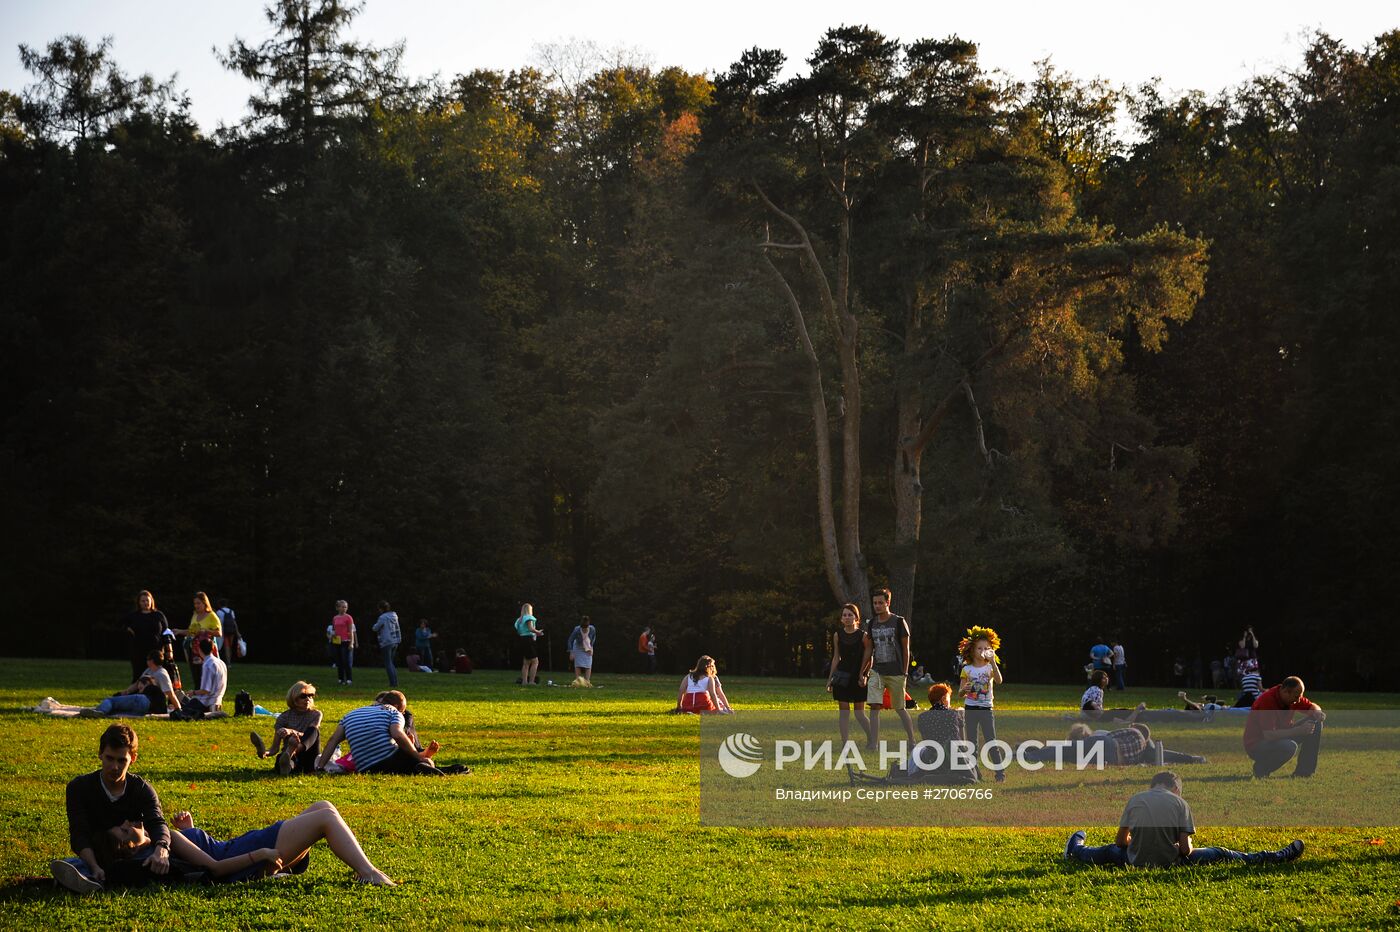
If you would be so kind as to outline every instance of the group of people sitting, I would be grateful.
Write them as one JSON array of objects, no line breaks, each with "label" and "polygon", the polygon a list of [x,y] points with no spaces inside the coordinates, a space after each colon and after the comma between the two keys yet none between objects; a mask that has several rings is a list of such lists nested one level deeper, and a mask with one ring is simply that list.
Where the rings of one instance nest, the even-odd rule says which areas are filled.
[{"label": "group of people sitting", "polygon": [[182,682],[169,645],[149,651],[146,657],[146,666],[134,681],[122,690],[102,700],[94,707],[84,707],[77,710],[82,717],[167,715],[171,718],[194,720],[221,711],[228,684],[228,668],[217,652],[217,648],[211,638],[196,638],[191,645],[192,655],[198,657],[199,687],[186,692],[182,688]]},{"label": "group of people sitting", "polygon": [[[316,688],[306,681],[297,681],[287,692],[287,709],[276,718],[271,748],[256,730],[249,735],[258,759],[275,758],[274,770],[281,775],[296,773],[388,773],[427,776],[439,776],[471,773],[470,768],[462,764],[439,766],[434,759],[441,746],[435,741],[420,743],[404,693],[395,689],[379,693],[372,704],[351,710],[340,721],[323,748],[321,742],[322,712],[315,707]],[[342,740],[349,744],[349,752],[337,759],[335,755]]]}]

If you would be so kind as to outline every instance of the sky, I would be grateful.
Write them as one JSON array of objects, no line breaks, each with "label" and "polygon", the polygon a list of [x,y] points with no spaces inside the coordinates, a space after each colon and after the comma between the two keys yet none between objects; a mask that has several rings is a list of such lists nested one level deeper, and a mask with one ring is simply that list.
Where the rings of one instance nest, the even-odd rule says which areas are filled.
[{"label": "sky", "polygon": [[[368,0],[351,33],[375,46],[406,40],[405,69],[412,77],[451,76],[478,68],[509,69],[539,63],[539,46],[587,39],[604,48],[626,47],[651,64],[711,72],[723,70],[748,47],[780,48],[788,55],[791,71],[799,68],[825,29],[848,23],[865,24],[902,41],[955,34],[979,43],[983,65],[1024,80],[1033,74],[1035,61],[1050,56],[1057,68],[1081,79],[1099,77],[1131,87],[1159,77],[1167,91],[1203,90],[1211,93],[1298,63],[1310,34],[1319,28],[1354,48],[1362,48],[1384,31],[1400,28],[1400,7],[1368,0],[1273,0],[1170,0],[1166,3],[1040,2],[1001,0],[997,3],[869,0],[863,5],[814,0],[801,3],[722,0],[686,5],[624,0],[518,0],[512,3],[460,0]],[[243,118],[250,85],[220,66],[212,50],[225,48],[236,36],[254,44],[272,34],[258,0],[0,0],[0,88],[17,92],[32,80],[19,64],[18,44],[41,45],[60,35],[112,36],[116,61],[129,73],[149,72],[161,80],[178,73],[177,86],[190,93],[193,115],[205,130]]]}]

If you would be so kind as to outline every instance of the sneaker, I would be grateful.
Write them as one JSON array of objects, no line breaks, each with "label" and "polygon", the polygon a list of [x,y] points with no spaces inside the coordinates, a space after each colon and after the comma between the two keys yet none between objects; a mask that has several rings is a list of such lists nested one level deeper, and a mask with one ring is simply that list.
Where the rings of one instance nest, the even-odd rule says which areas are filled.
[{"label": "sneaker", "polygon": [[344,685],[353,685],[353,681],[347,679]]},{"label": "sneaker", "polygon": [[102,885],[98,882],[87,877],[74,865],[65,860],[57,859],[50,862],[50,868],[52,876],[57,884],[71,891],[82,894],[86,894],[102,890]]},{"label": "sneaker", "polygon": [[292,760],[292,749],[288,746],[284,746],[277,757],[276,768],[278,773],[284,776],[290,774],[293,765]]},{"label": "sneaker", "polygon": [[1300,857],[1304,850],[1304,842],[1296,839],[1279,851],[1282,862],[1287,862],[1295,860]]},{"label": "sneaker", "polygon": [[255,749],[259,759],[267,757],[267,751],[265,743],[258,733],[254,732],[250,732],[250,740]]},{"label": "sneaker", "polygon": [[995,773],[995,782],[1000,783],[1005,783],[1006,777],[1005,770],[997,770]]},{"label": "sneaker", "polygon": [[90,718],[104,718],[108,716],[96,708],[91,708],[85,707],[79,709],[77,713],[79,717]]},{"label": "sneaker", "polygon": [[1064,850],[1063,857],[1067,860],[1074,858],[1073,852],[1076,848],[1083,846],[1087,836],[1085,832],[1081,830],[1073,833],[1069,836]]}]

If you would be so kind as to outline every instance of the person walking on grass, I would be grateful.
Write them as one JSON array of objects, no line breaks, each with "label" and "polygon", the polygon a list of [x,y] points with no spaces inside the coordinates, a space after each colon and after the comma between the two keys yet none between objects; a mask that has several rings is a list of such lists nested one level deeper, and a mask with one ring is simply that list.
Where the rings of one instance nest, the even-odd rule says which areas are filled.
[{"label": "person walking on grass", "polygon": [[916,743],[913,720],[907,710],[905,698],[907,672],[910,667],[910,629],[906,619],[890,612],[891,591],[885,588],[875,590],[871,597],[874,616],[865,633],[865,641],[873,659],[873,666],[867,682],[867,698],[870,725],[867,748],[872,750],[878,747],[879,735],[879,713],[884,703],[884,691],[888,688],[891,704],[904,726],[910,750]]},{"label": "person walking on grass", "polygon": [[421,619],[414,633],[415,637],[415,646],[418,650],[421,664],[426,667],[435,668],[434,656],[432,648],[431,641],[440,636],[431,629],[428,618]]},{"label": "person walking on grass", "polygon": [[832,657],[826,689],[838,704],[838,726],[843,749],[849,738],[849,726],[852,707],[857,721],[868,741],[870,734],[870,723],[865,711],[868,678],[872,655],[870,646],[861,627],[860,610],[854,603],[846,603],[842,608],[840,619],[841,628],[832,634]]},{"label": "person walking on grass", "polygon": [[1196,865],[1227,861],[1255,864],[1281,863],[1297,859],[1303,853],[1304,843],[1296,839],[1283,848],[1271,851],[1241,852],[1222,847],[1194,848],[1192,837],[1196,832],[1189,804],[1183,799],[1181,778],[1172,771],[1161,771],[1152,778],[1149,789],[1130,798],[1123,810],[1115,843],[1099,846],[1086,846],[1086,832],[1077,830],[1069,838],[1064,851],[1064,858],[1100,865],[1169,867],[1179,865]]},{"label": "person walking on grass", "polygon": [[537,620],[533,614],[533,607],[531,603],[523,603],[520,608],[520,612],[514,623],[515,632],[520,638],[522,652],[521,685],[526,686],[538,685],[537,680],[539,661],[538,639],[544,632],[536,625]]},{"label": "person walking on grass", "polygon": [[401,627],[397,613],[391,610],[390,604],[386,601],[380,601],[379,606],[380,614],[372,627],[372,632],[377,635],[379,648],[383,654],[385,668],[390,688],[397,688],[398,684],[396,665],[396,651],[402,640]]},{"label": "person walking on grass", "polygon": [[88,893],[101,889],[109,880],[107,869],[98,859],[99,836],[114,826],[130,821],[142,823],[148,832],[147,844],[131,851],[131,862],[141,866],[137,871],[125,870],[113,879],[140,882],[169,873],[170,836],[156,792],[149,784],[129,770],[138,758],[138,737],[127,724],[113,724],[104,731],[99,740],[99,769],[74,779],[67,784],[65,799],[71,847],[76,857],[51,861],[50,868],[55,881],[73,892]]}]

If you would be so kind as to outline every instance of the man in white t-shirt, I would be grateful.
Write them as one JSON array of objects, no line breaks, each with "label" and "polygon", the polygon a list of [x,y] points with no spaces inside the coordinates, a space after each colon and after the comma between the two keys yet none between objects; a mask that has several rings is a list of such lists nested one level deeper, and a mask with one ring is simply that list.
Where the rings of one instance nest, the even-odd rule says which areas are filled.
[{"label": "man in white t-shirt", "polygon": [[219,711],[227,688],[227,667],[221,659],[213,654],[211,642],[205,638],[200,638],[193,641],[192,650],[199,652],[203,659],[200,688],[188,694],[189,699],[198,701],[207,712]]},{"label": "man in white t-shirt", "polygon": [[1110,659],[1112,664],[1113,682],[1114,688],[1125,692],[1125,669],[1126,665],[1124,649],[1120,641],[1115,638],[1109,641],[1111,652]]}]

